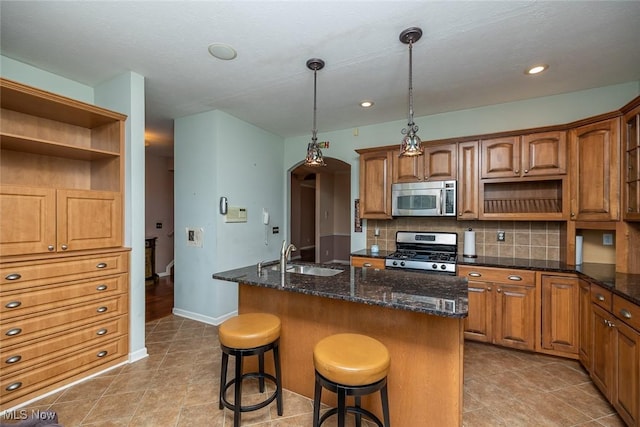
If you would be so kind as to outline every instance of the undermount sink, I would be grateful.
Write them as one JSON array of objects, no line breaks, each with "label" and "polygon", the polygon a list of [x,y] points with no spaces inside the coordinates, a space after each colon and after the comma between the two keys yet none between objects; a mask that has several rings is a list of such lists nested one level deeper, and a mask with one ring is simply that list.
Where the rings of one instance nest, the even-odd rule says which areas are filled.
[{"label": "undermount sink", "polygon": [[[323,267],[319,267],[314,265],[307,265],[287,264],[286,272],[293,273],[308,275],[319,276],[333,276],[339,274],[345,270],[339,269]],[[280,265],[274,265],[271,270],[280,270]]]}]

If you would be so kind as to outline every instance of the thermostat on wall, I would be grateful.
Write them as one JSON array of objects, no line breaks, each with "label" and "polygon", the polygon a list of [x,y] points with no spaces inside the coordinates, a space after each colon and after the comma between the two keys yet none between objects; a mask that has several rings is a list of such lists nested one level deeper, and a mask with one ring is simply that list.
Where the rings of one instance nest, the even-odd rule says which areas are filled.
[{"label": "thermostat on wall", "polygon": [[247,208],[229,206],[227,213],[225,216],[225,223],[236,223],[247,222]]}]

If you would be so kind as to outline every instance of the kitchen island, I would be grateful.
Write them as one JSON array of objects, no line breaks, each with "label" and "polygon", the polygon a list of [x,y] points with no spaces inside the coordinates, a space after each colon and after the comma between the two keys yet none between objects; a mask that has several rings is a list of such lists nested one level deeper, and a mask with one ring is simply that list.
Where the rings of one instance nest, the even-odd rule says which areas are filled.
[{"label": "kitchen island", "polygon": [[[288,272],[282,275],[276,267],[266,267],[258,274],[257,265],[214,274],[214,279],[239,283],[239,313],[262,311],[278,315],[282,322],[280,346],[283,370],[283,387],[312,399],[314,386],[313,348],[321,338],[335,333],[350,332],[366,334],[383,342],[391,353],[391,365],[388,378],[391,423],[396,426],[462,426],[463,378],[463,325],[467,312],[467,279],[453,276],[353,267],[346,265],[323,265],[318,267],[342,270],[333,276],[318,276]],[[380,416],[379,394],[364,397],[362,403]],[[335,405],[334,395],[325,392],[322,399],[329,405]]]}]

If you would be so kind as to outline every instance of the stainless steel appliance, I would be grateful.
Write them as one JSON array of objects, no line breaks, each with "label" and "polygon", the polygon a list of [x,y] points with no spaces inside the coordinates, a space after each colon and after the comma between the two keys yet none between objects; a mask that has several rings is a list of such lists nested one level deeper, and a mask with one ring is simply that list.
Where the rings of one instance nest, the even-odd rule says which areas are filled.
[{"label": "stainless steel appliance", "polygon": [[392,216],[456,216],[456,181],[424,181],[426,182],[404,183],[392,184]]},{"label": "stainless steel appliance", "polygon": [[398,269],[421,270],[452,275],[457,275],[457,233],[443,232],[422,232],[398,231],[396,234],[396,251],[389,255],[385,260],[385,267],[391,269]]}]

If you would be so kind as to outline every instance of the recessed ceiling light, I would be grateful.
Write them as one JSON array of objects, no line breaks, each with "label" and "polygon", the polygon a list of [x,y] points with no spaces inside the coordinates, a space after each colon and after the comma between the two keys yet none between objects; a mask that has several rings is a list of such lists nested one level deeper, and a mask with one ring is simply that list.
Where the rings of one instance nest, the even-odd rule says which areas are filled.
[{"label": "recessed ceiling light", "polygon": [[208,50],[211,55],[219,59],[224,60],[231,60],[236,58],[237,54],[236,50],[228,44],[220,43],[213,43],[208,46]]},{"label": "recessed ceiling light", "polygon": [[360,106],[364,108],[369,108],[373,106],[374,104],[374,102],[373,101],[365,100],[360,103]]},{"label": "recessed ceiling light", "polygon": [[540,64],[542,65],[537,65],[529,68],[525,70],[525,74],[532,75],[534,75],[539,74],[548,69],[549,66],[545,64]]}]

